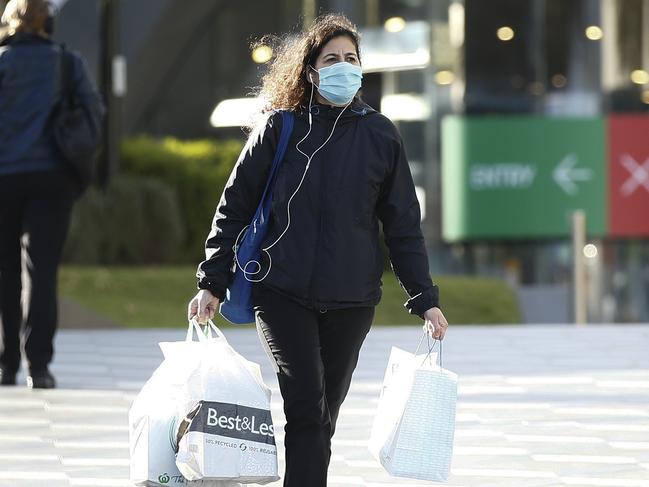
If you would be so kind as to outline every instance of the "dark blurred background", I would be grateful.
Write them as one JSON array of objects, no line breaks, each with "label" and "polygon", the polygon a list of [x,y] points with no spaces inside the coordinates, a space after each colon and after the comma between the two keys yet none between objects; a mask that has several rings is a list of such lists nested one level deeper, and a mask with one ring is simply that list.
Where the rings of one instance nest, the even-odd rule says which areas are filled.
[{"label": "dark blurred background", "polygon": [[[322,12],[342,12],[351,18],[362,31],[363,98],[394,121],[404,138],[424,215],[423,222],[433,275],[480,275],[505,281],[515,294],[524,322],[565,322],[571,320],[573,264],[579,258],[586,266],[589,322],[649,321],[649,0],[280,0],[276,1],[166,0],[60,0],[55,38],[84,54],[109,106],[108,134],[99,188],[89,194],[77,212],[66,256],[70,263],[128,264],[196,262],[220,191],[245,137],[241,127],[254,101],[249,97],[273,52],[269,47],[250,48],[251,42],[267,33],[280,34],[298,30]],[[575,209],[585,211],[588,232],[583,254],[572,252],[570,215]],[[152,245],[164,227],[167,249]]]}]

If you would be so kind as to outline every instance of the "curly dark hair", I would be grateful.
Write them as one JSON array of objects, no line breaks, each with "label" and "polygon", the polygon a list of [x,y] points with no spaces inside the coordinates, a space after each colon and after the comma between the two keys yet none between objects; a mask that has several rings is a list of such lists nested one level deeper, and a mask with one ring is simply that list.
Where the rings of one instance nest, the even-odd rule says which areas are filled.
[{"label": "curly dark hair", "polygon": [[276,54],[269,64],[268,70],[261,80],[261,85],[255,92],[267,101],[267,105],[263,109],[264,113],[274,110],[294,110],[308,103],[310,88],[307,78],[307,70],[309,65],[314,65],[323,48],[331,39],[341,36],[347,36],[354,44],[357,55],[360,61],[359,43],[360,37],[357,28],[347,17],[341,14],[327,14],[316,18],[310,27],[296,35],[288,35],[283,38],[271,36],[266,36],[252,46],[271,45]]}]

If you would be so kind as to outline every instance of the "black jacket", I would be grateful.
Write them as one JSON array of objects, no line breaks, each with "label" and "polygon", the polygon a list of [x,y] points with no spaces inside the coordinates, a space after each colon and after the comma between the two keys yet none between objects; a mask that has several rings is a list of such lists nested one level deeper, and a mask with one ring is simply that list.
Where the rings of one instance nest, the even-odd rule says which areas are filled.
[{"label": "black jacket", "polygon": [[[379,220],[381,220],[393,268],[400,282],[410,297],[406,305],[410,312],[420,316],[431,307],[438,306],[438,290],[430,279],[427,255],[420,225],[420,210],[401,138],[391,121],[359,100],[355,100],[341,117],[330,140],[314,157],[301,188],[291,202],[291,226],[280,241],[269,250],[273,266],[262,284],[319,310],[375,305],[380,301],[383,260],[379,243]],[[269,173],[282,125],[281,115],[275,113],[260,129],[252,133],[237,162],[221,197],[206,244],[206,260],[198,266],[198,288],[209,290],[222,300],[231,277],[233,259],[232,246],[242,228],[249,223],[257,207]],[[305,109],[296,113],[294,129],[274,187],[269,230],[264,246],[274,242],[287,226],[287,201],[298,185],[308,161],[295,147],[308,131],[308,114]],[[325,141],[341,108],[315,105],[311,109],[313,121],[312,133],[299,147],[309,155]],[[266,272],[268,263],[264,258],[261,276]]]},{"label": "black jacket", "polygon": [[[0,175],[36,171],[69,169],[68,165],[61,157],[53,138],[50,120],[52,112],[62,97],[61,76],[61,47],[48,39],[32,33],[17,33],[0,41]],[[72,60],[70,78],[75,96],[86,109],[95,124],[100,125],[104,110],[100,96],[89,74],[84,60],[76,53],[69,51]]]}]

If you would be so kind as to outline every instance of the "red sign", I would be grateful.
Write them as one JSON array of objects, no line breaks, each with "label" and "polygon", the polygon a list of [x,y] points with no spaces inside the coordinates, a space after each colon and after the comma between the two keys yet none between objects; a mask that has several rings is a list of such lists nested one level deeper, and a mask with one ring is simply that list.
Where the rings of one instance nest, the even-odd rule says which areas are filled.
[{"label": "red sign", "polygon": [[649,117],[634,115],[613,115],[608,118],[609,131],[609,176],[608,180],[609,214],[609,235],[620,237],[649,236]]}]

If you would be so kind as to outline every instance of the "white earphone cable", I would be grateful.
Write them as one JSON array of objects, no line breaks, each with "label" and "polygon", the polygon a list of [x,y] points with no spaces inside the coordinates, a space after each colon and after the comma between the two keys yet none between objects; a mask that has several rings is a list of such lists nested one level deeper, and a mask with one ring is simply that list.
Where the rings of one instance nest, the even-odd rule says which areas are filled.
[{"label": "white earphone cable", "polygon": [[[262,278],[256,279],[249,278],[247,274],[254,275],[260,272],[262,267],[260,262],[253,259],[248,262],[242,267],[239,261],[237,253],[239,246],[239,240],[249,226],[245,226],[240,232],[235,241],[233,248],[235,262],[238,268],[242,271],[244,278],[250,282],[260,282],[267,277],[272,267],[272,257],[268,251],[279,242],[288,230],[291,224],[290,206],[293,199],[300,189],[304,181],[312,160],[316,153],[322,149],[332,137],[339,119],[352,102],[353,98],[349,103],[345,105],[336,119],[330,134],[327,138],[310,156],[301,150],[299,146],[310,135],[312,128],[312,118],[311,109],[314,91],[314,84],[312,80],[311,85],[311,90],[308,109],[309,128],[306,134],[295,146],[296,150],[307,158],[307,163],[299,184],[289,199],[287,205],[287,224],[285,228],[279,236],[273,243],[266,247],[261,249],[268,256],[269,264],[268,269]],[[256,265],[256,271],[250,271],[247,270],[251,263]]]}]

